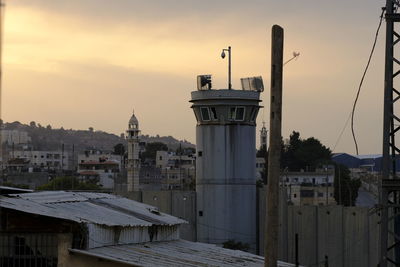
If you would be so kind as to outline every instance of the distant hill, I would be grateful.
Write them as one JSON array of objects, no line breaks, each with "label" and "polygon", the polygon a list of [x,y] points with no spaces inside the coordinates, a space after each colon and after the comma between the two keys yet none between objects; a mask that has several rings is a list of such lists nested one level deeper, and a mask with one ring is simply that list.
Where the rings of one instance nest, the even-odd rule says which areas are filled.
[{"label": "distant hill", "polygon": [[[45,127],[32,121],[28,126],[17,121],[10,123],[3,123],[3,129],[10,130],[18,130],[25,131],[28,133],[32,140],[31,144],[34,150],[61,150],[62,144],[64,144],[65,151],[72,151],[72,146],[74,146],[76,152],[80,152],[90,148],[99,149],[105,151],[112,151],[114,146],[119,143],[126,145],[126,140],[119,136],[102,131],[94,131],[92,127],[87,130],[78,130],[59,128],[61,129],[54,129],[49,125]],[[186,140],[180,141],[171,136],[154,136],[144,135],[140,137],[142,141],[147,143],[156,142],[161,142],[166,144],[170,150],[176,150],[180,144],[184,147],[196,147]]]}]

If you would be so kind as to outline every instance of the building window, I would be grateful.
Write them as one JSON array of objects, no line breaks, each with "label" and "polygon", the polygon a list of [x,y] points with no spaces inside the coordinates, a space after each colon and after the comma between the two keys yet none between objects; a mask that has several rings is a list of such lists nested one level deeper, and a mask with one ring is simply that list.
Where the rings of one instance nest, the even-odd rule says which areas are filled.
[{"label": "building window", "polygon": [[255,122],[256,120],[256,119],[258,112],[258,108],[256,107],[254,107],[251,112],[250,115],[250,120],[251,122]]},{"label": "building window", "polygon": [[198,151],[198,156],[201,157],[202,155],[202,151]]},{"label": "building window", "polygon": [[293,197],[296,198],[297,196],[297,194],[293,194]]},{"label": "building window", "polygon": [[211,115],[211,119],[213,120],[217,120],[218,119],[217,116],[216,108],[215,107],[211,107],[210,109],[211,113],[210,111]]},{"label": "building window", "polygon": [[322,192],[318,192],[318,197],[323,197],[323,193]]},{"label": "building window", "polygon": [[201,112],[202,120],[205,121],[210,121],[210,117],[209,108],[207,107],[202,107],[200,108]]},{"label": "building window", "polygon": [[159,160],[162,160],[162,156],[161,157],[160,155]]},{"label": "building window", "polygon": [[239,121],[243,121],[244,120],[245,108],[243,107],[237,107],[236,110],[236,115],[235,120]]},{"label": "building window", "polygon": [[245,112],[245,108],[243,107],[230,107],[229,113],[228,115],[228,119],[231,120],[238,121],[242,121],[244,120]]}]

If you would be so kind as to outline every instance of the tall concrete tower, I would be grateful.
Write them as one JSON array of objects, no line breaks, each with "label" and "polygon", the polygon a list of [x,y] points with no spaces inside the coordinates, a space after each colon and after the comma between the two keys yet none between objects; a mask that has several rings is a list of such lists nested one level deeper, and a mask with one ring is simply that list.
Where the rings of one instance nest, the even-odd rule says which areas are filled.
[{"label": "tall concrete tower", "polygon": [[133,111],[131,118],[130,118],[127,132],[128,150],[128,155],[127,178],[127,192],[135,191],[139,191],[139,172],[140,168],[139,149],[139,140],[140,142],[139,135],[140,132],[139,127],[139,123]]},{"label": "tall concrete tower", "polygon": [[256,135],[256,118],[258,113],[260,92],[253,90],[231,90],[227,89],[215,90],[205,90],[200,89],[191,93],[191,101],[197,122],[196,131],[196,145],[197,149],[196,170],[197,216],[197,237],[199,242],[219,244],[231,239],[249,244],[254,249],[256,245],[256,178],[255,169],[256,145],[255,141]]},{"label": "tall concrete tower", "polygon": [[263,120],[263,126],[260,131],[260,148],[266,147],[264,148],[267,149],[267,132],[268,132],[265,126],[265,122]]}]

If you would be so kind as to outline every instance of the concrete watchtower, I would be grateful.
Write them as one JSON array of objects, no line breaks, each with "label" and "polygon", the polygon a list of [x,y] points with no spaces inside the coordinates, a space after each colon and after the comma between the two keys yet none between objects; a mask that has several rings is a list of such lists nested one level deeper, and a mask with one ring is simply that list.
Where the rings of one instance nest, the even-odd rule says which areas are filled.
[{"label": "concrete watchtower", "polygon": [[[259,102],[260,92],[256,90],[231,90],[227,89],[215,90],[205,90],[200,83],[199,90],[191,93],[191,102],[197,120],[196,133],[196,144],[197,148],[196,171],[197,215],[197,237],[199,242],[219,244],[231,239],[249,244],[254,249],[256,245],[256,185],[255,165],[256,145],[255,141],[256,135],[256,118],[260,107]],[[197,78],[203,79],[204,75]],[[208,75],[206,78],[211,79]]]}]

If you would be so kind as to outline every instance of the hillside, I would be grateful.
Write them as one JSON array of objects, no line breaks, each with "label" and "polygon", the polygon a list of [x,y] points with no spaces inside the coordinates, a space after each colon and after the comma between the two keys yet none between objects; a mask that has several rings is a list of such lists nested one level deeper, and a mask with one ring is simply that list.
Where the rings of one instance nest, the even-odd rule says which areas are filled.
[{"label": "hillside", "polygon": [[[78,130],[59,128],[61,129],[54,129],[49,125],[45,127],[32,121],[28,126],[19,122],[3,123],[3,129],[8,130],[15,130],[26,131],[32,139],[31,143],[33,150],[61,150],[62,144],[64,144],[64,149],[67,151],[71,151],[73,146],[77,152],[83,151],[88,148],[94,148],[102,150],[113,150],[113,148],[116,144],[121,143],[126,144],[126,140],[116,135],[101,131],[94,131],[91,127],[87,130]],[[142,141],[147,143],[154,142],[161,142],[166,144],[170,150],[174,150],[179,147],[180,143],[184,147],[194,147],[194,145],[184,140],[182,141],[178,140],[171,136],[155,136],[143,135],[141,138]]]}]

